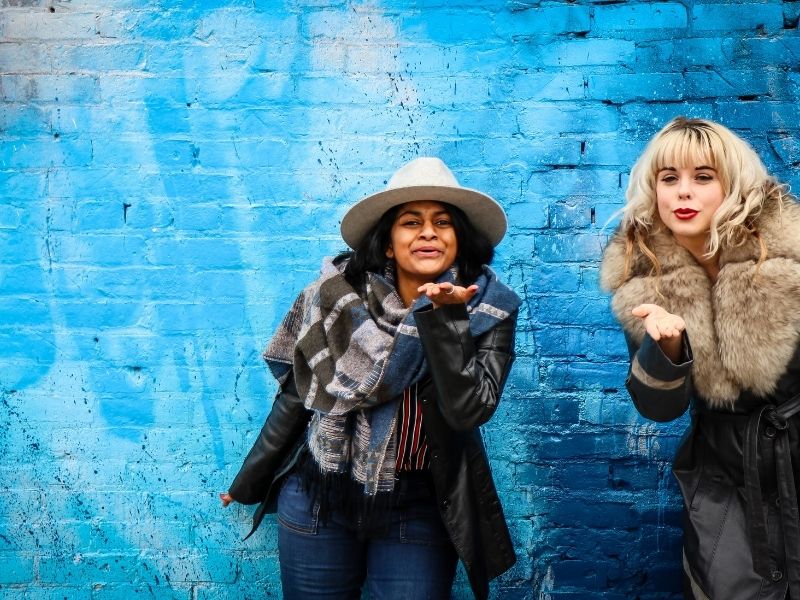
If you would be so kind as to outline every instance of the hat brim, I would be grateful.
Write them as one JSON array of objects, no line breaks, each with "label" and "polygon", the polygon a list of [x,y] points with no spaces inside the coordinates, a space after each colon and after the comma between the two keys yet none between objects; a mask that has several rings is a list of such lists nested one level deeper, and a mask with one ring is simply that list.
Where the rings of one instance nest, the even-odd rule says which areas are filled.
[{"label": "hat brim", "polygon": [[479,231],[495,246],[502,240],[507,229],[507,219],[502,207],[491,197],[481,192],[468,188],[424,185],[403,187],[379,192],[363,198],[347,211],[341,222],[341,236],[350,248],[355,249],[370,230],[375,226],[386,211],[398,205],[415,201],[435,201],[446,202],[459,208],[465,213],[474,227]]}]

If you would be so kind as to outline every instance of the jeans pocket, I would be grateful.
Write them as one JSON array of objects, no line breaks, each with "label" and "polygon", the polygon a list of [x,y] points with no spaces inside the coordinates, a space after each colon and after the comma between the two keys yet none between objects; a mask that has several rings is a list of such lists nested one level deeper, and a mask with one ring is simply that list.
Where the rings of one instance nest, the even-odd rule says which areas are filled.
[{"label": "jeans pocket", "polygon": [[409,508],[402,511],[400,517],[400,543],[418,544],[439,546],[451,544],[450,538],[435,504],[428,506],[422,506]]},{"label": "jeans pocket", "polygon": [[319,522],[319,503],[313,502],[308,495],[301,487],[299,479],[296,475],[291,475],[284,483],[278,496],[277,509],[277,517],[280,525],[295,532],[310,535],[317,535]]}]

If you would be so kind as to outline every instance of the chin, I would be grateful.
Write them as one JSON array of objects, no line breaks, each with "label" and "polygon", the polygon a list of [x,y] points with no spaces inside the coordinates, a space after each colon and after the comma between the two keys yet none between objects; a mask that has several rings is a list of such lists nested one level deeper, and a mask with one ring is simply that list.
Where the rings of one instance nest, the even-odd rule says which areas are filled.
[{"label": "chin", "polygon": [[694,227],[678,226],[676,227],[672,227],[671,230],[673,234],[677,234],[682,235],[688,237],[699,237],[707,235],[709,231],[703,231],[702,229]]},{"label": "chin", "polygon": [[438,271],[429,271],[419,272],[418,275],[420,277],[425,278],[429,281],[432,282],[438,278],[445,270]]}]

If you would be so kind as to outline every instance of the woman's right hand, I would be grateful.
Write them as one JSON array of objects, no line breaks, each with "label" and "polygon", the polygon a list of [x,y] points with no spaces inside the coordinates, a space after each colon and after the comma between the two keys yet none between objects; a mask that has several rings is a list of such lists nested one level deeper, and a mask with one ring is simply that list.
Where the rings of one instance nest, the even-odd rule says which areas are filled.
[{"label": "woman's right hand", "polygon": [[685,322],[682,317],[669,313],[663,308],[655,304],[642,304],[632,309],[631,314],[642,319],[645,329],[654,341],[658,342],[662,350],[674,364],[680,359],[682,347],[682,334],[685,329]]},{"label": "woman's right hand", "polygon": [[465,304],[478,292],[479,287],[474,284],[467,287],[460,286],[447,282],[440,283],[427,283],[417,288],[417,292],[428,296],[435,309],[446,304]]},{"label": "woman's right hand", "polygon": [[226,492],[224,492],[219,494],[219,496],[222,502],[223,506],[223,508],[227,507],[228,505],[236,501]]}]

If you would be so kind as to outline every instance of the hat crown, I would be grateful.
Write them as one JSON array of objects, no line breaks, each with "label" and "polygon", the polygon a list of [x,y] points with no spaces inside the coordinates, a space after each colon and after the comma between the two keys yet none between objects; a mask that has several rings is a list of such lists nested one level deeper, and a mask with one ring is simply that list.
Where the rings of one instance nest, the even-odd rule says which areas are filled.
[{"label": "hat crown", "polygon": [[420,157],[408,163],[398,170],[390,179],[386,189],[390,190],[408,187],[423,186],[435,186],[459,188],[461,187],[453,173],[441,159],[433,157]]}]

